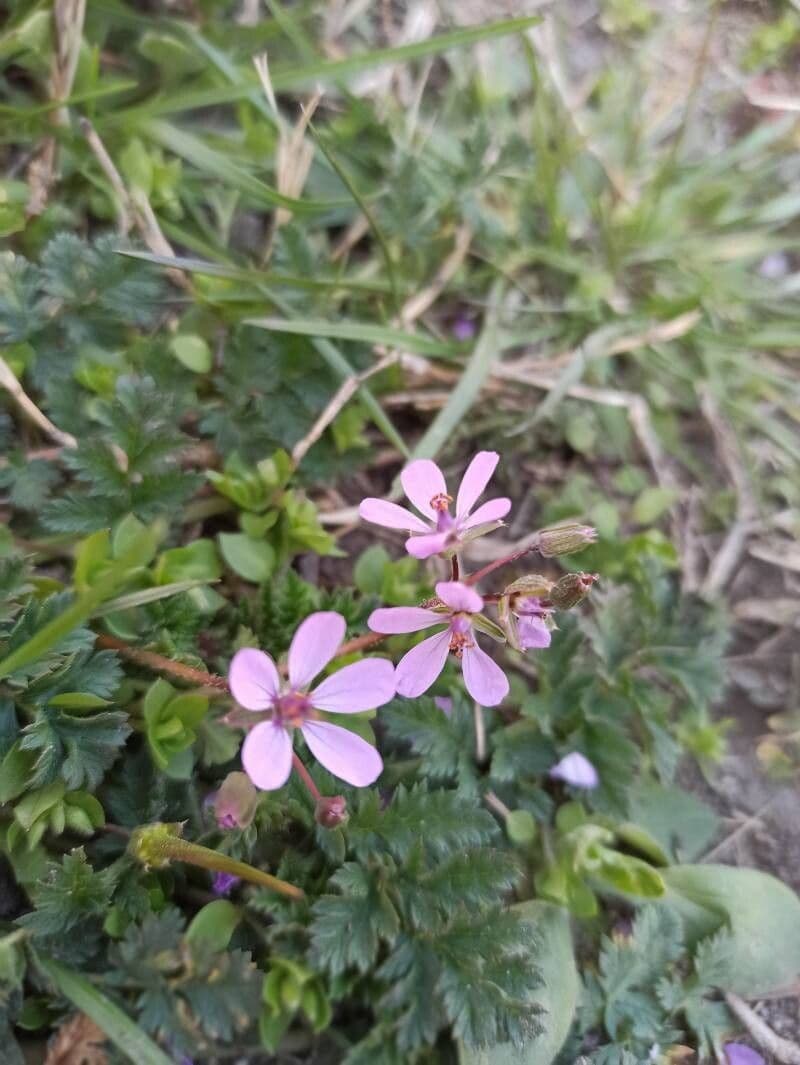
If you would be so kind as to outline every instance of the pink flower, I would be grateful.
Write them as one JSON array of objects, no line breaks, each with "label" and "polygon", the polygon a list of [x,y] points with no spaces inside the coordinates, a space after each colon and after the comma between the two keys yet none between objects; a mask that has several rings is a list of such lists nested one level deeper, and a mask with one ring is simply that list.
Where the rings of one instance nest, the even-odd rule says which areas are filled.
[{"label": "pink flower", "polygon": [[398,607],[374,610],[367,622],[372,631],[388,634],[409,633],[444,624],[444,630],[426,639],[406,653],[397,666],[396,675],[398,694],[411,698],[421,695],[432,685],[445,666],[447,655],[451,651],[461,660],[465,685],[471,696],[483,706],[498,705],[509,692],[508,680],[502,670],[476,643],[473,629],[474,617],[484,607],[481,595],[460,582],[438,582],[434,590],[445,608]]},{"label": "pink flower", "polygon": [[571,752],[565,756],[554,766],[550,769],[549,774],[551,778],[560,780],[573,787],[592,790],[599,785],[599,777],[597,771],[591,762],[580,752]]},{"label": "pink flower", "polygon": [[550,613],[542,606],[539,597],[518,597],[514,603],[513,610],[517,618],[517,637],[520,649],[524,651],[531,649],[541,649],[549,647],[552,636],[546,621]]},{"label": "pink flower", "polygon": [[365,520],[384,527],[408,531],[411,535],[405,544],[407,552],[418,559],[425,559],[446,550],[454,549],[462,542],[463,534],[480,526],[500,521],[509,511],[512,502],[505,497],[489,500],[473,511],[473,507],[486,488],[499,460],[497,452],[483,451],[474,456],[462,478],[457,495],[455,516],[450,513],[452,498],[448,493],[443,474],[434,461],[422,459],[411,462],[401,473],[401,482],[408,498],[423,518],[392,502],[375,498],[364,499],[359,508],[360,516]]},{"label": "pink flower", "polygon": [[242,765],[255,786],[265,790],[280,788],[288,778],[292,763],[292,729],[299,727],[311,752],[331,773],[355,786],[369,786],[382,772],[382,761],[376,749],[352,731],[322,720],[318,711],[333,713],[358,713],[379,707],[395,695],[394,669],[387,659],[367,658],[348,665],[325,679],[312,690],[308,690],[313,679],[333,658],[344,637],[346,627],[344,618],[336,612],[318,612],[307,617],[295,632],[288,654],[288,683],[281,681],[275,662],[270,655],[253,648],[241,649],[233,658],[229,672],[230,689],[237,702],[249,711],[270,711],[270,719],[261,721],[249,731],[242,748]]},{"label": "pink flower", "polygon": [[763,1056],[748,1045],[735,1042],[729,1042],[724,1045],[725,1056],[728,1065],[765,1065],[765,1060]]}]

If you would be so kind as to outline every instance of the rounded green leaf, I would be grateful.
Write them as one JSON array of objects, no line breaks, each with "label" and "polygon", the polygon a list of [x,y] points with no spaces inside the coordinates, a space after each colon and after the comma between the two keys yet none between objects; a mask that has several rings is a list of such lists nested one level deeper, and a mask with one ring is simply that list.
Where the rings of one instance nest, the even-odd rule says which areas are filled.
[{"label": "rounded green leaf", "polygon": [[169,348],[171,352],[186,368],[195,373],[206,373],[212,368],[212,353],[210,347],[202,337],[195,335],[179,334],[170,341]]},{"label": "rounded green leaf", "polygon": [[758,997],[793,983],[800,973],[800,900],[793,890],[774,877],[759,870],[710,864],[674,866],[661,872],[669,890],[662,902],[675,907],[682,917],[690,940],[696,941],[723,926],[729,927],[733,940],[733,953],[729,975],[723,989],[747,996]]},{"label": "rounded green leaf", "polygon": [[233,903],[224,899],[217,899],[202,907],[191,921],[185,934],[186,942],[192,945],[204,947],[215,952],[221,952],[228,948],[231,938],[241,919],[241,913]]},{"label": "rounded green leaf", "polygon": [[275,553],[271,546],[265,541],[256,540],[242,533],[219,534],[220,549],[226,563],[233,571],[246,580],[258,583],[266,581],[272,574],[275,563]]}]

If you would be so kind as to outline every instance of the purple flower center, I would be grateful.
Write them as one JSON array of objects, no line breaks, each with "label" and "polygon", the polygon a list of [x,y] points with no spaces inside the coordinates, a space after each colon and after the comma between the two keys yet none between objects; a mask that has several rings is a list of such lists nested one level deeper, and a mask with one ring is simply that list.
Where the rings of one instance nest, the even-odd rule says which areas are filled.
[{"label": "purple flower center", "polygon": [[449,506],[452,501],[452,497],[445,493],[439,493],[430,499],[430,506],[436,513],[436,526],[437,532],[448,532],[454,528],[456,524],[455,519],[449,514]]},{"label": "purple flower center", "polygon": [[306,695],[298,692],[291,691],[279,696],[274,703],[274,719],[278,721],[286,728],[299,727],[312,715],[312,704]]}]

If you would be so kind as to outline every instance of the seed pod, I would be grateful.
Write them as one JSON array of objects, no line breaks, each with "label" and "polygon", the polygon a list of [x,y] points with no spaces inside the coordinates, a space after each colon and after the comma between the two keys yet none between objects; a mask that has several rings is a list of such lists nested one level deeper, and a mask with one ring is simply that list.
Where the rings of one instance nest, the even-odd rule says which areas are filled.
[{"label": "seed pod", "polygon": [[546,558],[570,554],[582,550],[597,539],[597,531],[592,527],[579,523],[565,523],[539,531],[536,548],[542,556]]},{"label": "seed pod", "polygon": [[555,608],[562,610],[570,609],[578,604],[587,597],[593,584],[598,580],[598,575],[585,573],[569,573],[560,578],[553,587],[550,593],[550,601]]}]

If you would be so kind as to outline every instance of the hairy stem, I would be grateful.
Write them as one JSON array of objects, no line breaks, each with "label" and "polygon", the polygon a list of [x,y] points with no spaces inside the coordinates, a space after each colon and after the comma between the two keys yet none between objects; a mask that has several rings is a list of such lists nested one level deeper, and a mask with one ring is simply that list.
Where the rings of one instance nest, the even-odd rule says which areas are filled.
[{"label": "hairy stem", "polygon": [[291,898],[300,899],[304,897],[302,889],[252,866],[175,835],[171,827],[160,822],[133,831],[129,850],[144,866],[164,867],[174,860],[216,872],[228,873]]},{"label": "hairy stem", "polygon": [[518,560],[528,554],[536,550],[538,545],[535,543],[494,561],[464,578],[464,583],[468,585],[473,585],[489,574],[502,567],[510,564]]}]

